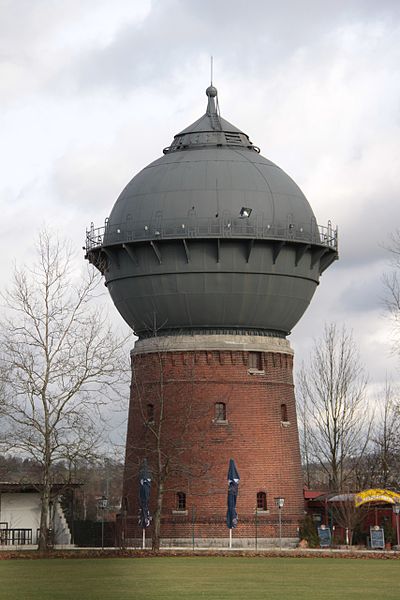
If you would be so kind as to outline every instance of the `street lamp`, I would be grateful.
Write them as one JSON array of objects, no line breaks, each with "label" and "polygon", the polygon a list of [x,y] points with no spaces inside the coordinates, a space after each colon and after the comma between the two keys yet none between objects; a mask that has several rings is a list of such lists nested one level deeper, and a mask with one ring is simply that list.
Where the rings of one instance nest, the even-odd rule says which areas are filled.
[{"label": "street lamp", "polygon": [[400,549],[400,536],[399,521],[400,507],[400,503],[395,503],[393,506],[393,511],[396,516],[396,521],[397,541],[397,549]]},{"label": "street lamp", "polygon": [[285,500],[286,499],[282,497],[278,497],[276,498],[275,498],[277,509],[278,507],[279,523],[279,531],[280,549],[282,549],[282,510],[284,506]]},{"label": "street lamp", "polygon": [[104,550],[104,512],[107,508],[108,502],[107,497],[104,495],[99,499],[98,506],[101,511],[102,518],[101,523],[101,532],[102,550]]}]

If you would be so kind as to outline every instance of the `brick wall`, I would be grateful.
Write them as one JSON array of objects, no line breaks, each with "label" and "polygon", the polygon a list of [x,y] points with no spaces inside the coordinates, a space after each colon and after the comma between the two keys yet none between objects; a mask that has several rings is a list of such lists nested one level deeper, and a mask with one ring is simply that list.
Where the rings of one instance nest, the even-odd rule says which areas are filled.
[{"label": "brick wall", "polygon": [[[227,537],[225,518],[227,494],[227,470],[230,457],[235,460],[241,478],[237,503],[239,524],[235,532],[236,537],[253,537],[256,526],[260,537],[277,536],[278,514],[274,499],[279,496],[286,498],[282,516],[282,530],[285,537],[296,537],[298,521],[304,514],[301,467],[292,373],[294,360],[290,353],[262,352],[255,356],[247,351],[168,351],[132,355],[132,380],[125,464],[124,495],[127,500],[129,537],[138,537],[140,533],[136,525],[138,509],[138,472],[141,461],[146,456],[153,474],[150,509],[155,510],[155,491],[158,468],[156,447],[161,415],[162,423],[160,438],[164,464],[168,464],[162,519],[162,537],[191,537],[194,520],[197,537]],[[265,492],[267,499],[267,510],[256,514],[257,492]],[[216,420],[215,403],[225,403],[226,420]],[[177,492],[186,494],[186,510],[178,510]]]}]

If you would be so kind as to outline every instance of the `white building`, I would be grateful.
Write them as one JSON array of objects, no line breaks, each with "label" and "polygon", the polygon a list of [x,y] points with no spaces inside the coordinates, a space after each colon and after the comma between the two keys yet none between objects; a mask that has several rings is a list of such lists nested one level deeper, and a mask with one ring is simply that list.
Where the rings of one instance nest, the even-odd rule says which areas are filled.
[{"label": "white building", "polygon": [[[38,541],[38,536],[40,521],[40,496],[38,490],[39,485],[4,482],[0,482],[0,548],[19,545],[36,545]],[[61,490],[61,485],[55,485],[52,490],[54,498],[51,507],[49,518],[49,526],[53,533],[53,544],[58,545],[68,545],[72,544],[71,533],[60,502],[60,498],[57,492]]]}]

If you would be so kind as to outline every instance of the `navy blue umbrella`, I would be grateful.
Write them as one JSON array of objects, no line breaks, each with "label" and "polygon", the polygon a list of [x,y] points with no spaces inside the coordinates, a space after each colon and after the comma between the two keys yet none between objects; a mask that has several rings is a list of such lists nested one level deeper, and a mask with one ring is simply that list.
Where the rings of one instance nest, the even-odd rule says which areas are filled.
[{"label": "navy blue umbrella", "polygon": [[238,486],[240,479],[240,477],[234,461],[233,459],[230,459],[228,473],[228,489],[227,506],[228,506],[226,518],[227,527],[230,529],[230,547],[231,545],[231,533],[232,529],[236,527],[238,523],[238,518],[236,510],[236,504],[238,492]]},{"label": "navy blue umbrella", "polygon": [[150,524],[152,519],[150,515],[149,508],[149,502],[151,486],[151,477],[148,468],[146,459],[144,459],[140,469],[139,476],[139,526],[141,526],[143,530],[143,549],[145,546],[145,530]]}]

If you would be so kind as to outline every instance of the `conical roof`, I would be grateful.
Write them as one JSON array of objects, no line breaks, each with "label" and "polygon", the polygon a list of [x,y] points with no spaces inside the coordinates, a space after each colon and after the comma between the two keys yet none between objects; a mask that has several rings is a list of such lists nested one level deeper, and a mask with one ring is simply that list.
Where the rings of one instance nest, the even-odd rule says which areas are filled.
[{"label": "conical roof", "polygon": [[196,121],[174,136],[174,141],[168,148],[164,149],[164,154],[177,151],[208,146],[215,146],[219,147],[224,146],[242,147],[259,151],[251,142],[248,135],[220,116],[218,105],[217,89],[212,85],[207,88],[206,93],[208,99],[208,103],[206,113]]}]

